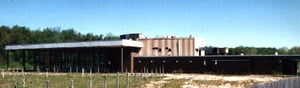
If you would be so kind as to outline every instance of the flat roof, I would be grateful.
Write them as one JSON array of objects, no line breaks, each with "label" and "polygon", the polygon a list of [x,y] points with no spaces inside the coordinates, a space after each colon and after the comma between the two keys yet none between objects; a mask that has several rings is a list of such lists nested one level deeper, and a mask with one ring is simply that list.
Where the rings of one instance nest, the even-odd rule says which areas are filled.
[{"label": "flat roof", "polygon": [[293,59],[298,61],[299,60],[300,62],[300,55],[209,55],[205,56],[138,56],[134,58],[143,59],[164,59],[162,58],[167,59],[188,59],[186,58],[193,59],[250,59],[248,58],[254,59],[259,58],[257,59],[262,58],[266,58],[270,59],[279,58],[285,59],[283,58]]},{"label": "flat roof", "polygon": [[300,57],[300,55],[207,55],[203,56],[139,56],[137,57],[144,58],[169,58],[167,57],[173,58],[177,58],[175,57],[182,58],[186,58],[191,57],[191,58],[206,57]]},{"label": "flat roof", "polygon": [[60,48],[72,48],[89,47],[134,47],[139,48],[143,47],[143,43],[138,41],[128,40],[115,40],[111,41],[95,41],[79,42],[74,42],[58,43],[51,43],[35,44],[29,44],[13,45],[7,45],[5,46],[5,50],[16,50],[33,49],[43,49]]}]

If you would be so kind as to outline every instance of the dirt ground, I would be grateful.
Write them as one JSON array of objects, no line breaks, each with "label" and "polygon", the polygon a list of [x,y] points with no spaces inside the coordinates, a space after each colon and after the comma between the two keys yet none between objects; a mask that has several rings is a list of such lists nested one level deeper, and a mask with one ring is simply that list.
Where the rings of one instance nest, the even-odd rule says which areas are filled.
[{"label": "dirt ground", "polygon": [[283,77],[277,77],[269,75],[221,75],[201,74],[164,74],[165,77],[161,80],[157,81],[151,81],[151,82],[144,85],[143,87],[146,88],[243,88],[248,87],[255,84],[273,81],[279,80],[285,78]]}]

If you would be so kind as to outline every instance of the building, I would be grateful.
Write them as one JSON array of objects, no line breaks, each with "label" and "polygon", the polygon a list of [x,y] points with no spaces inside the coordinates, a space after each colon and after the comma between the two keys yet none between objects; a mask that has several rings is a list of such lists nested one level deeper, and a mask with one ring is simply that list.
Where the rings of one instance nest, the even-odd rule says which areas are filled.
[{"label": "building", "polygon": [[[91,71],[112,72],[121,71],[122,73],[125,69],[133,69],[133,60],[135,56],[143,45],[141,42],[130,40],[117,40],[113,41],[97,41],[79,42],[57,43],[34,44],[16,45],[7,45],[5,48],[6,52],[7,64],[8,69],[10,65],[9,59],[20,59],[24,70],[38,70],[47,71],[45,70],[52,71],[70,71],[68,70],[77,71],[83,69],[87,71]],[[33,67],[26,67],[26,63],[30,63],[33,64]],[[21,57],[17,57],[16,53],[22,53]]]},{"label": "building", "polygon": [[[285,55],[257,56],[252,56],[244,55],[246,56],[237,55],[239,56],[225,55],[228,53],[228,49],[224,48],[211,49],[211,51],[216,53],[216,55],[212,54],[213,55],[204,56],[204,44],[201,40],[191,36],[187,37],[176,37],[174,36],[162,38],[147,38],[138,32],[133,34],[125,34],[120,36],[121,40],[107,41],[95,41],[77,42],[55,43],[34,44],[14,45],[6,45],[5,50],[6,50],[7,68],[10,68],[10,59],[17,59],[21,60],[23,69],[27,70],[58,71],[77,71],[83,69],[86,71],[113,72],[123,72],[127,70],[131,72],[177,72],[200,73],[245,74],[270,74],[274,73],[291,74],[295,74],[300,73],[300,55],[295,55],[291,56]],[[34,64],[31,67],[27,67],[26,63]],[[16,53],[21,53],[21,55],[16,55]]]},{"label": "building", "polygon": [[205,47],[204,50],[206,51],[206,55],[227,55],[229,52],[229,48],[225,47],[226,48],[211,47]]},{"label": "building", "polygon": [[248,55],[243,55],[245,56],[237,55],[208,55],[206,56],[168,56],[146,57],[135,57],[135,70],[138,72],[156,72],[154,71],[169,73],[201,73],[224,74],[285,74],[294,75],[299,74],[300,68],[299,70],[300,64],[300,56],[298,55],[252,55],[254,56]]},{"label": "building", "polygon": [[136,34],[126,34],[119,36],[122,38],[120,39],[134,40],[139,41],[143,43],[143,47],[141,49],[138,54],[138,56],[199,56],[199,52],[198,48],[203,47],[204,47],[204,45],[201,41],[196,38],[191,36],[187,37],[178,37],[178,38],[174,36],[161,38],[149,38],[143,37],[143,35],[139,33],[134,33]]}]

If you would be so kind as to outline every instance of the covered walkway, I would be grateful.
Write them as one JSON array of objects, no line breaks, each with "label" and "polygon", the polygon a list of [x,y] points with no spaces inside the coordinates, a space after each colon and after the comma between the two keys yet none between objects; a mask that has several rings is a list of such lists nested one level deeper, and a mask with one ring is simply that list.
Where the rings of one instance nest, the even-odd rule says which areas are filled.
[{"label": "covered walkway", "polygon": [[81,71],[81,69],[85,69],[87,71],[113,72],[121,71],[122,73],[126,69],[133,71],[133,57],[137,54],[139,50],[143,45],[141,42],[129,40],[117,40],[115,41],[98,41],[80,42],[58,43],[35,44],[19,45],[8,45],[5,47],[7,60],[7,70],[10,66],[10,59],[20,60],[22,64],[22,69],[29,71],[35,71],[39,70],[44,71]]}]

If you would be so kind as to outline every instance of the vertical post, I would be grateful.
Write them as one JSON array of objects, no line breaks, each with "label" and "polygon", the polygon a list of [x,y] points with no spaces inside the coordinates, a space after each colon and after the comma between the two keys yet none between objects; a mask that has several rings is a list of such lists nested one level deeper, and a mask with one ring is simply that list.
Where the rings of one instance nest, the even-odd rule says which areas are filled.
[{"label": "vertical post", "polygon": [[150,77],[151,79],[154,73],[153,69],[151,67]]},{"label": "vertical post", "polygon": [[7,65],[6,70],[8,70],[9,66],[9,55],[10,51],[6,51],[6,53]]},{"label": "vertical post", "polygon": [[106,83],[107,79],[105,75],[104,78],[104,88],[107,88],[107,81]]},{"label": "vertical post", "polygon": [[165,73],[165,69],[163,64],[162,71],[163,75]]},{"label": "vertical post", "polygon": [[22,65],[24,70],[26,70],[25,67],[25,50],[22,50]]},{"label": "vertical post", "polygon": [[117,72],[117,77],[116,84],[116,88],[119,88],[119,72]]},{"label": "vertical post", "polygon": [[37,67],[37,72],[40,72],[40,68],[38,64]]},{"label": "vertical post", "polygon": [[71,63],[72,62],[71,68],[72,68],[71,70],[73,73],[74,69],[73,71],[75,63],[74,56],[75,56],[74,53],[74,49],[71,49],[71,61],[72,59]]},{"label": "vertical post", "polygon": [[69,69],[69,73],[72,73],[72,67],[70,65]]},{"label": "vertical post", "polygon": [[[41,72],[41,68],[40,69],[39,65],[41,65],[42,68],[44,66],[45,67],[46,66],[45,63],[46,59],[45,61],[45,53],[43,49],[40,49],[41,54],[39,60],[40,58],[39,62],[40,64],[38,65],[38,72]],[[41,63],[41,62],[42,62],[43,63]]]},{"label": "vertical post", "polygon": [[82,68],[82,78],[84,75],[84,68]]},{"label": "vertical post", "polygon": [[78,73],[78,66],[76,66],[76,73]]},{"label": "vertical post", "polygon": [[137,74],[138,73],[134,73],[134,87],[136,87],[136,83],[137,85],[136,81],[137,83],[137,76],[136,78]]},{"label": "vertical post", "polygon": [[[51,68],[53,68],[54,71],[53,72],[55,72],[55,69],[54,69],[55,68],[56,60],[55,60],[57,57],[56,55],[58,55],[56,54],[56,50],[54,49],[54,50],[52,50],[51,54],[53,54],[51,55],[51,66],[50,66],[51,68],[49,70],[50,71]],[[52,67],[52,66],[54,66]]]},{"label": "vertical post", "polygon": [[161,67],[159,67],[159,75],[161,75],[162,71]]},{"label": "vertical post", "polygon": [[99,66],[99,65],[98,63],[97,71],[99,74],[99,69],[100,71]]},{"label": "vertical post", "polygon": [[4,69],[2,69],[2,78],[4,78]]},{"label": "vertical post", "polygon": [[248,69],[248,74],[251,74],[251,64],[252,62],[249,58]]},{"label": "vertical post", "polygon": [[134,57],[136,54],[131,51],[135,51],[135,49],[131,49],[130,56],[130,73],[134,73],[134,68],[135,70],[134,65],[135,65],[134,61]]},{"label": "vertical post", "polygon": [[53,71],[55,74],[56,70],[55,65],[54,64]]},{"label": "vertical post", "polygon": [[92,69],[90,67],[90,71],[89,76],[91,80],[92,77]]},{"label": "vertical post", "polygon": [[70,84],[70,88],[74,88],[73,84],[73,80],[71,78]]},{"label": "vertical post", "polygon": [[50,82],[48,79],[46,82],[46,88],[49,88]]},{"label": "vertical post", "polygon": [[126,70],[126,80],[127,78],[126,83],[126,88],[129,88],[129,76],[127,68]]},{"label": "vertical post", "polygon": [[46,76],[48,79],[48,70],[46,70]]},{"label": "vertical post", "polygon": [[48,69],[46,69],[47,73],[50,69],[51,71],[51,69],[53,65],[52,58],[53,60],[53,50],[50,50],[48,51],[49,55],[49,65]]},{"label": "vertical post", "polygon": [[76,53],[77,51],[78,57],[77,59],[79,64],[78,63],[77,68],[78,70],[78,64],[80,68],[82,68],[81,53],[82,54],[80,50],[77,48],[76,51],[77,49]]},{"label": "vertical post", "polygon": [[92,88],[92,79],[90,79],[89,82],[89,88]]},{"label": "vertical post", "polygon": [[22,70],[22,81],[23,87],[26,87],[25,76],[23,68]]},{"label": "vertical post", "polygon": [[143,74],[145,71],[141,73],[141,82],[142,84],[144,79]]},{"label": "vertical post", "polygon": [[123,73],[123,47],[121,47],[121,73]]},{"label": "vertical post", "polygon": [[155,74],[154,75],[156,76],[158,72],[158,70],[159,69],[155,68]]}]

